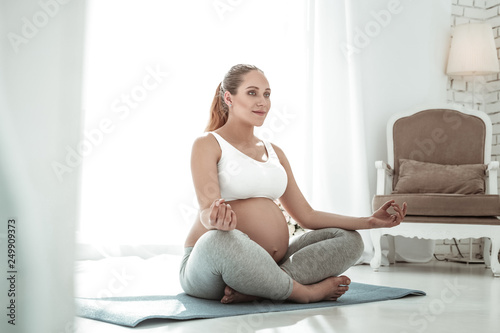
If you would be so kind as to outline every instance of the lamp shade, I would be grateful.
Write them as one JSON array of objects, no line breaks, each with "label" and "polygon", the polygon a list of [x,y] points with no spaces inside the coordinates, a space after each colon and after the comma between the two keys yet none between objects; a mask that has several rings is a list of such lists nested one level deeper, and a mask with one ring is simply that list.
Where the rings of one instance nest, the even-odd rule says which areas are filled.
[{"label": "lamp shade", "polygon": [[494,38],[491,26],[485,23],[471,23],[469,24],[459,25],[455,27],[453,34],[449,56],[447,70],[447,75],[486,75],[499,72],[499,65]]}]

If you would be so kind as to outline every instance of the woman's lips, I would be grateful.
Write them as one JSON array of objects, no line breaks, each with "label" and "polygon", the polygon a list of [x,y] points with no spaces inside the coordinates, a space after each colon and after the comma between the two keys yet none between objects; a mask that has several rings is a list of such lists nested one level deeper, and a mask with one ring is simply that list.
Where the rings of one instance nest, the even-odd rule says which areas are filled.
[{"label": "woman's lips", "polygon": [[266,115],[266,112],[264,111],[251,111],[254,113],[258,115],[262,116]]}]

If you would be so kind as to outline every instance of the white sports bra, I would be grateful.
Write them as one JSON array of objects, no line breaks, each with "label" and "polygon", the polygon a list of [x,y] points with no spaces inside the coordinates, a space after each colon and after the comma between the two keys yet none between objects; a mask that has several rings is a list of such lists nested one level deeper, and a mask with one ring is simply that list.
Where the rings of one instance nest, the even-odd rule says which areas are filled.
[{"label": "white sports bra", "polygon": [[228,201],[258,197],[263,197],[275,200],[282,196],[286,189],[288,180],[286,172],[280,162],[278,157],[271,144],[267,141],[263,141],[267,151],[268,159],[264,162],[258,161],[248,156],[240,151],[215,132],[209,132],[217,139],[222,151],[221,157],[217,165],[218,169],[219,186],[222,198]]}]

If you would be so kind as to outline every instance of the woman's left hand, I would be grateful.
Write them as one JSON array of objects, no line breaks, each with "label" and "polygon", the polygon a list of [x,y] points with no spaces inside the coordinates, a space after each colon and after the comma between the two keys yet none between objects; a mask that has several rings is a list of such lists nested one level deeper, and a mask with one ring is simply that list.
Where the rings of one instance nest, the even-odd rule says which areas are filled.
[{"label": "woman's left hand", "polygon": [[[400,224],[404,219],[406,215],[407,207],[406,201],[401,208],[394,200],[390,200],[381,207],[371,216],[370,220],[370,224],[371,228],[387,228],[396,226]],[[395,214],[391,214],[387,211],[391,206],[395,212]]]}]

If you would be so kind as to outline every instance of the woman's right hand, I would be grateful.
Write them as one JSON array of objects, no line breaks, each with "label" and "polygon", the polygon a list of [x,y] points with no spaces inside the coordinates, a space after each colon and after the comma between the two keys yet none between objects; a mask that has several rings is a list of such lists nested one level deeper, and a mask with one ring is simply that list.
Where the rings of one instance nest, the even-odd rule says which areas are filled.
[{"label": "woman's right hand", "polygon": [[218,230],[227,231],[234,230],[237,224],[237,220],[236,215],[229,204],[224,202],[224,199],[216,199],[210,207],[209,220],[209,225]]}]

